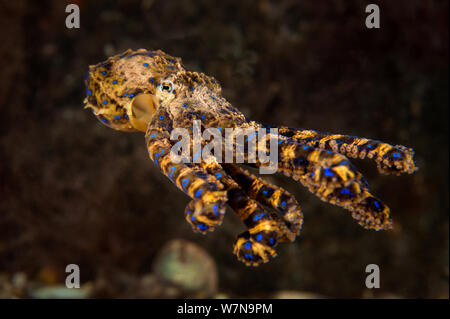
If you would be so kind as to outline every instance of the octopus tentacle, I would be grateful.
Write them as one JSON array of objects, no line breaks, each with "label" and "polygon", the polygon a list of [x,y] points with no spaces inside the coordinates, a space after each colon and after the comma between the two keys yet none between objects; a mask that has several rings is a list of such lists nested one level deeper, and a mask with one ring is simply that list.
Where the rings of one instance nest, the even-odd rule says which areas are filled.
[{"label": "octopus tentacle", "polygon": [[171,158],[170,153],[172,145],[168,131],[163,129],[163,126],[159,125],[147,128],[146,139],[149,156],[161,170],[163,174],[169,178],[178,188],[192,198],[193,202],[189,203],[184,213],[190,217],[186,218],[194,230],[202,233],[213,230],[215,226],[219,225],[222,221],[225,211],[224,205],[227,200],[227,194],[223,184],[202,168],[189,163],[174,163]]},{"label": "octopus tentacle", "polygon": [[352,217],[357,220],[358,224],[367,229],[380,230],[388,230],[393,228],[393,222],[390,215],[390,209],[380,200],[372,195],[366,186],[361,188],[362,183],[354,183],[346,187],[335,187],[317,186],[300,179],[301,182],[314,194],[324,201],[344,208],[352,212]]},{"label": "octopus tentacle", "polygon": [[212,231],[218,226],[222,223],[225,214],[226,208],[224,203],[219,203],[215,202],[211,203],[204,202],[203,200],[193,200],[188,203],[185,209],[184,215],[186,220],[192,227],[194,231],[199,232],[205,235],[208,231]]},{"label": "octopus tentacle", "polygon": [[353,218],[357,220],[360,225],[368,229],[391,229],[393,224],[390,214],[389,208],[381,201],[372,195],[369,190],[367,181],[359,171],[353,165],[346,156],[334,152],[330,150],[324,150],[299,143],[287,137],[279,136],[279,168],[284,174],[293,178],[299,181],[313,193],[324,201],[340,206],[352,212]]},{"label": "octopus tentacle", "polygon": [[[301,180],[310,184],[318,186],[323,186],[335,188],[341,186],[348,186],[355,182],[367,184],[365,180],[346,156],[332,151],[313,147],[296,142],[288,138],[279,135],[275,136],[272,134],[266,134],[266,141],[268,144],[270,139],[274,138],[278,139],[278,169],[286,175],[296,180]],[[264,164],[256,162],[256,166],[263,166]]]},{"label": "octopus tentacle", "polygon": [[379,171],[384,174],[389,174],[393,173],[398,175],[402,173],[414,173],[418,168],[414,159],[414,150],[401,145],[391,145],[380,141],[345,135],[324,133],[311,130],[304,130],[282,126],[278,128],[279,134],[288,137],[294,141],[310,146],[333,151],[350,157],[363,159],[367,157],[376,161]]},{"label": "octopus tentacle", "polygon": [[202,162],[200,165],[213,175],[224,185],[227,190],[228,203],[238,216],[244,223],[248,229],[237,237],[233,251],[237,258],[248,266],[257,266],[268,261],[270,257],[276,257],[275,248],[279,242],[286,241],[292,241],[296,235],[289,230],[279,216],[266,210],[263,206],[256,201],[248,197],[245,191],[226,172],[221,166],[214,162]]},{"label": "octopus tentacle", "polygon": [[288,192],[280,187],[271,184],[243,169],[235,165],[224,164],[222,165],[225,170],[246,192],[249,197],[261,203],[274,209],[281,214],[288,227],[292,233],[299,235],[303,222],[303,215],[300,206],[294,197]]},{"label": "octopus tentacle", "polygon": [[[279,145],[284,155],[281,156],[288,165],[282,166],[281,170],[287,175],[292,175],[294,179],[297,179],[313,193],[324,201],[340,206],[352,212],[352,217],[357,220],[360,225],[367,229],[379,230],[383,229],[387,230],[392,228],[393,224],[390,214],[389,208],[381,201],[373,196],[369,191],[368,183],[364,177],[344,155],[336,153],[330,150],[324,150],[305,145],[302,145],[287,138]],[[295,168],[299,160],[304,158],[308,161],[308,165],[301,160],[300,163],[306,165],[305,174],[298,174]],[[298,150],[308,152],[301,156]]]},{"label": "octopus tentacle", "polygon": [[[302,179],[314,185],[320,185],[330,187],[347,186],[355,181],[355,179],[359,174],[354,165],[350,162],[346,156],[329,150],[325,150],[302,144],[284,136],[267,132],[258,142],[258,152],[268,153],[270,143],[271,139],[277,141],[278,147],[278,159],[276,164],[279,171],[283,172],[286,176],[291,177],[296,180]],[[243,157],[246,163],[249,163],[249,155],[245,149],[241,154],[235,145],[230,145],[233,149],[234,154],[238,154]],[[254,166],[259,167],[268,165],[260,161],[256,161]],[[366,181],[361,178],[359,181]]]}]

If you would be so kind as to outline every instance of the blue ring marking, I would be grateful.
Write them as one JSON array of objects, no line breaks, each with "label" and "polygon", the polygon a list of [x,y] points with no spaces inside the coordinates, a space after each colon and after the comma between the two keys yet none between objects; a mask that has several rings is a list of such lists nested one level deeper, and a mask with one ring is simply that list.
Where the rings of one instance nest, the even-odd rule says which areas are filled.
[{"label": "blue ring marking", "polygon": [[151,82],[154,82],[155,79],[152,77],[150,79]]},{"label": "blue ring marking", "polygon": [[345,188],[344,188],[341,190],[341,194],[346,195],[350,195],[351,194],[350,190],[349,190]]},{"label": "blue ring marking", "polygon": [[90,90],[88,90],[88,95],[91,96],[92,95],[92,91]]},{"label": "blue ring marking", "polygon": [[254,133],[252,134],[246,138],[246,140],[247,142],[253,139],[256,135],[256,133]]},{"label": "blue ring marking", "polygon": [[266,196],[268,192],[269,191],[265,190],[263,192]]},{"label": "blue ring marking", "polygon": [[257,214],[253,219],[253,221],[257,221],[263,217],[264,215],[265,217],[265,213],[260,213],[262,214]]},{"label": "blue ring marking", "polygon": [[253,256],[250,254],[245,254],[244,257],[246,259],[253,259]]},{"label": "blue ring marking", "polygon": [[218,208],[216,203],[215,205],[213,205],[214,214],[217,216],[218,214]]},{"label": "blue ring marking", "polygon": [[201,189],[199,190],[197,190],[195,194],[193,195],[198,198],[203,192],[203,190]]},{"label": "blue ring marking", "polygon": [[159,117],[160,120],[163,120],[164,118],[163,114],[162,116],[161,114]]},{"label": "blue ring marking", "polygon": [[377,209],[380,209],[380,205],[378,201],[376,200],[373,202]]},{"label": "blue ring marking", "polygon": [[182,182],[182,186],[184,189],[187,185],[189,181],[189,178],[187,178],[183,180]]},{"label": "blue ring marking", "polygon": [[216,98],[212,96],[211,96],[212,100],[214,100],[215,102]]},{"label": "blue ring marking", "polygon": [[191,214],[191,210],[188,210],[187,213],[189,216]]},{"label": "blue ring marking", "polygon": [[106,75],[106,71],[102,71],[102,75]]},{"label": "blue ring marking", "polygon": [[149,52],[139,52],[128,56],[127,58],[129,58],[140,55],[155,56],[155,55],[157,56],[161,55],[159,53]]},{"label": "blue ring marking", "polygon": [[191,221],[194,221],[195,220],[195,216],[193,215],[192,214]]},{"label": "blue ring marking", "polygon": [[121,116],[119,115],[115,116],[114,115],[114,119],[119,120],[117,119],[121,119]]},{"label": "blue ring marking", "polygon": [[269,241],[272,246],[274,243],[274,239],[272,238],[271,237]]},{"label": "blue ring marking", "polygon": [[278,145],[282,144],[284,141],[285,140],[280,140],[278,143]]},{"label": "blue ring marking", "polygon": [[148,67],[150,65],[147,63],[142,64],[145,66],[143,67]]},{"label": "blue ring marking", "polygon": [[316,175],[315,174],[313,171],[310,175],[311,179],[312,178]]},{"label": "blue ring marking", "polygon": [[309,146],[305,145],[301,148],[303,148],[303,150],[305,150],[309,149]]},{"label": "blue ring marking", "polygon": [[128,94],[126,93],[122,96],[127,97]]},{"label": "blue ring marking", "polygon": [[220,173],[215,173],[215,175],[216,179],[217,179],[221,178],[222,174]]},{"label": "blue ring marking", "polygon": [[258,241],[261,241],[263,237],[262,234],[258,234],[256,237],[257,242]]},{"label": "blue ring marking", "polygon": [[214,84],[215,84],[215,81],[214,80],[210,81]]},{"label": "blue ring marking", "polygon": [[181,105],[185,108],[187,108],[189,106],[185,103],[184,103]]},{"label": "blue ring marking", "polygon": [[134,97],[134,94],[129,94],[129,98],[130,98]]},{"label": "blue ring marking", "polygon": [[154,159],[155,163],[159,165],[158,162],[157,158],[162,154],[164,154],[164,150],[161,150],[159,153],[155,154]]},{"label": "blue ring marking", "polygon": [[251,245],[252,245],[250,241],[247,241],[245,245],[245,249],[250,250],[251,249]]},{"label": "blue ring marking", "polygon": [[204,224],[200,224],[196,226],[201,230],[205,230],[208,229],[208,226]]},{"label": "blue ring marking", "polygon": [[194,91],[194,87],[191,87],[190,90],[193,91]]},{"label": "blue ring marking", "polygon": [[175,171],[176,167],[174,166],[172,166],[169,170],[168,175],[171,179]]},{"label": "blue ring marking", "polygon": [[106,119],[104,118],[100,118],[103,123],[107,124],[108,123]]},{"label": "blue ring marking", "polygon": [[157,134],[156,133],[152,133],[151,135],[150,133],[150,138],[153,138],[157,136]]},{"label": "blue ring marking", "polygon": [[324,171],[324,175],[327,176],[334,176],[334,175],[329,168],[326,168]]},{"label": "blue ring marking", "polygon": [[398,152],[396,152],[392,154],[392,156],[397,158],[401,157],[401,154]]},{"label": "blue ring marking", "polygon": [[202,151],[203,150],[198,150],[200,151],[197,151],[193,158],[193,162],[194,161],[201,155]]},{"label": "blue ring marking", "polygon": [[117,84],[117,80],[113,80],[112,84],[113,82],[113,84]]},{"label": "blue ring marking", "polygon": [[105,105],[109,102],[107,100],[103,100],[103,104]]},{"label": "blue ring marking", "polygon": [[170,59],[169,61],[170,63],[174,63],[176,62],[172,59]]},{"label": "blue ring marking", "polygon": [[284,208],[286,207],[286,203],[284,200],[281,204],[281,207]]},{"label": "blue ring marking", "polygon": [[374,147],[373,146],[372,144],[369,144],[365,146],[370,149]]}]

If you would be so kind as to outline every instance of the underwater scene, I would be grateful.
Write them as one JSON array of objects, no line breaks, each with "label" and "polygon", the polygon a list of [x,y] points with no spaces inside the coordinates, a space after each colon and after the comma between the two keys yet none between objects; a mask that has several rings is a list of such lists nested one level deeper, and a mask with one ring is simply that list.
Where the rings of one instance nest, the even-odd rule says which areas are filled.
[{"label": "underwater scene", "polygon": [[0,299],[51,299],[129,298],[150,299],[199,298],[222,299],[247,298],[262,299],[449,299],[449,152],[448,148],[449,68],[448,1],[431,0],[367,1],[354,0],[310,1],[276,0],[206,1],[108,0],[38,1],[0,1],[1,48],[3,81],[0,90],[2,121],[0,128]]}]

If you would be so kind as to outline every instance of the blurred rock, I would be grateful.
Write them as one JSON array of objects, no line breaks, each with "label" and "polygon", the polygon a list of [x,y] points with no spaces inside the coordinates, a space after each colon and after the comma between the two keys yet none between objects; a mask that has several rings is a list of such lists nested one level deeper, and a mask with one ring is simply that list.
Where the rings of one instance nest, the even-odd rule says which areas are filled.
[{"label": "blurred rock", "polygon": [[190,292],[198,297],[211,297],[215,295],[217,291],[218,274],[216,265],[213,259],[209,256],[207,252],[195,244],[182,239],[175,239],[166,244],[161,250],[154,263],[154,272],[160,279],[176,285],[186,291]]},{"label": "blurred rock", "polygon": [[0,273],[0,299],[22,298],[26,296],[26,287],[28,282],[26,274],[19,272],[15,273],[11,276],[5,273]]}]

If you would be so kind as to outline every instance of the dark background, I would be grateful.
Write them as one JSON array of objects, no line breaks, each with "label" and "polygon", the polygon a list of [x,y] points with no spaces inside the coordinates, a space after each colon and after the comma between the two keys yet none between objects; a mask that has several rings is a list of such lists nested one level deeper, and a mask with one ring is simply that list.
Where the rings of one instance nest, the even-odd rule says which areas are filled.
[{"label": "dark background", "polygon": [[[403,297],[448,298],[449,265],[448,128],[448,1],[407,0],[395,1],[297,1],[291,0],[187,1],[70,1],[81,6],[81,29],[65,28],[65,1],[12,1],[0,0],[1,49],[0,202],[0,297],[31,297],[42,287],[65,284],[65,265],[73,263],[80,265],[82,285],[91,287],[91,297],[132,297],[215,296],[246,297],[307,296],[312,293],[327,297]],[[182,57],[187,68],[214,76],[222,83],[224,96],[250,118],[263,122],[366,137],[415,148],[420,171],[409,176],[381,176],[371,161],[355,161],[370,182],[372,191],[391,207],[396,229],[390,232],[367,231],[356,224],[347,211],[320,201],[295,182],[283,176],[269,176],[268,180],[287,189],[296,196],[305,214],[303,233],[295,242],[278,246],[279,257],[258,268],[247,268],[232,255],[232,243],[243,227],[230,209],[221,228],[206,236],[193,233],[182,215],[188,198],[163,176],[149,159],[142,134],[117,132],[101,125],[83,106],[84,92],[83,79],[88,67],[129,48],[161,49],[172,55]],[[161,275],[168,266],[158,257],[164,244],[176,238],[193,242],[194,260],[208,259],[211,263],[205,280],[211,289],[172,285],[170,277]],[[381,289],[369,291],[364,285],[366,264],[379,264],[381,271]],[[381,10],[381,29],[366,29],[365,5],[377,3]],[[183,270],[184,254],[177,250]]]}]

